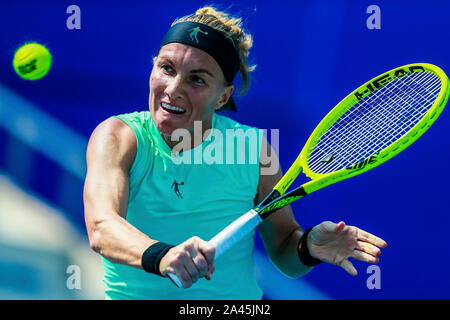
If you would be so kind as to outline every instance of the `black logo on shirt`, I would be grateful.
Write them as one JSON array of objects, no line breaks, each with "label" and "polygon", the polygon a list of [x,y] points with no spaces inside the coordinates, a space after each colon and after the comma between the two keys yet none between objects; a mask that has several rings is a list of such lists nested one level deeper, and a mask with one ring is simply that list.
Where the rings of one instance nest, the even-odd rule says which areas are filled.
[{"label": "black logo on shirt", "polygon": [[183,198],[180,192],[179,187],[179,186],[184,185],[184,182],[178,183],[175,179],[171,187],[172,190],[173,188],[175,193],[179,199],[183,199]]}]

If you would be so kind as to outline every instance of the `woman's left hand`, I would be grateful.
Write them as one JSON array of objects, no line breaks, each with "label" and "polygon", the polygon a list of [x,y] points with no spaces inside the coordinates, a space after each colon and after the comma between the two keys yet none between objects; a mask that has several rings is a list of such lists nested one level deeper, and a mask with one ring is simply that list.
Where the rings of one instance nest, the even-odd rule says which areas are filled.
[{"label": "woman's left hand", "polygon": [[365,231],[353,226],[348,226],[342,221],[337,224],[329,221],[325,221],[313,228],[308,236],[307,242],[310,253],[313,257],[329,263],[337,265],[343,268],[351,275],[357,275],[357,271],[348,259],[350,257],[362,261],[370,263],[377,263],[379,260],[378,256],[381,254],[380,248],[388,247],[385,241]]}]

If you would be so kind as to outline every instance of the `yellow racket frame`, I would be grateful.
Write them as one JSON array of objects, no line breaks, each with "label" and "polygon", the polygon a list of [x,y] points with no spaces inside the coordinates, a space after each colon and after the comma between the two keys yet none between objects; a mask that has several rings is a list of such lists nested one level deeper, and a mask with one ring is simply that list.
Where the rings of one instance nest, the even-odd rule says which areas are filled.
[{"label": "yellow racket frame", "polygon": [[[317,126],[310,136],[301,152],[293,164],[283,177],[274,188],[282,195],[303,169],[306,176],[313,179],[303,185],[304,191],[308,194],[331,184],[365,172],[377,166],[390,159],[405,149],[420,137],[434,122],[441,113],[448,100],[450,92],[448,77],[440,68],[434,65],[426,63],[415,63],[399,67],[386,72],[368,81],[349,94],[330,111]],[[357,95],[361,96],[361,92],[367,91],[368,86],[372,86],[373,92],[378,90],[373,84],[376,82],[391,81],[397,76],[408,73],[417,72],[413,70],[421,70],[437,75],[441,81],[441,89],[435,101],[431,107],[418,123],[409,130],[404,136],[382,150],[376,155],[374,155],[364,160],[366,163],[359,168],[351,169],[342,168],[336,171],[324,174],[314,172],[309,168],[308,161],[311,153],[318,139],[349,109],[359,102]]]}]

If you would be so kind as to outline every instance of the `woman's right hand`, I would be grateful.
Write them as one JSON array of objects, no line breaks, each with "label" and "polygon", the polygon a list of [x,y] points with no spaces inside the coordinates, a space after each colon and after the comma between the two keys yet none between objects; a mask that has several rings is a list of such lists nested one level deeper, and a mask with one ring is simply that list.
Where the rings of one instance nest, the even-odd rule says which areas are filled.
[{"label": "woman's right hand", "polygon": [[209,281],[214,271],[214,265],[215,247],[208,242],[198,237],[192,237],[179,245],[169,250],[160,261],[159,269],[161,274],[166,277],[168,273],[176,274],[183,284],[183,288],[189,288],[199,279],[204,277]]}]

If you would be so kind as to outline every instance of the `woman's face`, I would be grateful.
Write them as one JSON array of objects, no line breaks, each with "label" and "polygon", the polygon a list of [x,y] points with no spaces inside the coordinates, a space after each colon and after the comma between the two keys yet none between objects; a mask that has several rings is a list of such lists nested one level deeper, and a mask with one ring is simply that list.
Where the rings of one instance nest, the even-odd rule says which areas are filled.
[{"label": "woman's face", "polygon": [[150,87],[149,104],[152,118],[158,129],[163,135],[167,142],[167,136],[170,136],[175,129],[182,128],[192,131],[194,126],[194,121],[202,121],[203,132],[210,128],[213,113],[227,102],[233,91],[233,86],[226,86],[223,74],[217,62],[207,53],[199,49],[179,43],[171,43],[162,47],[158,55],[155,59],[153,68],[150,78]]}]

